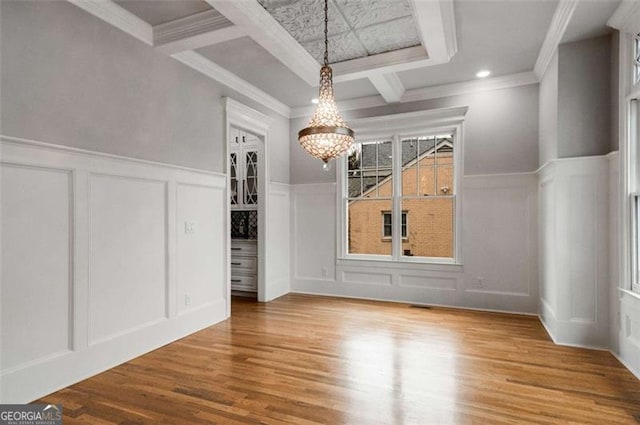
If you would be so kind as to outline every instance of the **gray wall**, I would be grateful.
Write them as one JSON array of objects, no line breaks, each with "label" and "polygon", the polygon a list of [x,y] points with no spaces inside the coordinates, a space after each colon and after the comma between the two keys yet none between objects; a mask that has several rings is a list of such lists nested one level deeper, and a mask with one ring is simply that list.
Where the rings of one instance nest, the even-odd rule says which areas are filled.
[{"label": "gray wall", "polygon": [[[507,173],[536,171],[538,162],[538,84],[429,100],[353,111],[346,111],[342,114],[346,120],[357,118],[458,106],[469,106],[465,121],[464,169],[465,175]],[[335,170],[328,172],[322,170],[320,161],[308,156],[297,143],[297,131],[308,124],[309,116],[291,120],[291,163],[290,180],[292,184],[297,184],[335,181]]]},{"label": "gray wall", "polygon": [[558,157],[571,157],[608,154],[611,150],[612,145],[611,136],[611,42],[610,35],[561,45],[558,50]]},{"label": "gray wall", "polygon": [[220,172],[224,171],[222,96],[229,96],[275,118],[271,140],[271,176],[273,181],[288,182],[288,155],[289,135],[288,120],[255,104],[250,100],[164,55],[145,44],[65,1],[32,2],[1,0],[1,27],[2,51],[1,86],[2,134],[39,141]]},{"label": "gray wall", "polygon": [[558,155],[558,56],[556,52],[553,57],[540,83],[539,110],[539,158],[538,163],[540,167],[551,160],[557,159]]}]

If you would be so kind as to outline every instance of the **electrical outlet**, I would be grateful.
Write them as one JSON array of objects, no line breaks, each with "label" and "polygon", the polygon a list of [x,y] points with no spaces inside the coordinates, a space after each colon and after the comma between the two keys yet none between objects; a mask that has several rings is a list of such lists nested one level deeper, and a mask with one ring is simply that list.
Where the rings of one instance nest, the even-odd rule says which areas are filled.
[{"label": "electrical outlet", "polygon": [[322,277],[327,277],[328,275],[328,271],[327,267],[322,267],[321,270]]},{"label": "electrical outlet", "polygon": [[483,285],[484,277],[480,276],[478,276],[477,279],[477,286],[481,288],[483,287]]},{"label": "electrical outlet", "polygon": [[184,297],[184,305],[186,306],[190,306],[191,304],[191,298],[190,294],[185,294]]},{"label": "electrical outlet", "polygon": [[195,233],[195,222],[185,221],[185,234],[191,234]]}]

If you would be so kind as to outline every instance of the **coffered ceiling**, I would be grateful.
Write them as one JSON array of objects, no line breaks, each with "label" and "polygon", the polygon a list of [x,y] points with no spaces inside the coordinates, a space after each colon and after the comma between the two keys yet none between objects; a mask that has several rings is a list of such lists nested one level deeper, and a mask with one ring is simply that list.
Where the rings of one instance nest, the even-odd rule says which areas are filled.
[{"label": "coffered ceiling", "polygon": [[[559,43],[578,40],[607,33],[606,23],[621,0],[329,0],[329,25],[330,59],[334,72],[335,93],[343,108],[373,107],[396,102],[406,102],[464,92],[538,82]],[[285,116],[308,115],[311,100],[316,94],[323,49],[323,0],[67,0],[77,6],[215,80]],[[477,81],[475,74],[481,69],[491,70],[491,78]]]}]

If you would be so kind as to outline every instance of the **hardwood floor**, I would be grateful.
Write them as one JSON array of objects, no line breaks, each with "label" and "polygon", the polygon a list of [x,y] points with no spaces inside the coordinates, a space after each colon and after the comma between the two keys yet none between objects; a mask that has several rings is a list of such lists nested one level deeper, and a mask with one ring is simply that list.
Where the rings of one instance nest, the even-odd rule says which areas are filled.
[{"label": "hardwood floor", "polygon": [[637,424],[632,415],[640,413],[640,382],[608,352],[556,346],[550,340],[537,318],[439,308],[430,309],[414,308],[407,305],[295,295],[289,295],[265,305],[234,298],[232,318],[99,375],[43,398],[40,402],[63,404],[65,425],[90,424],[440,424]]}]

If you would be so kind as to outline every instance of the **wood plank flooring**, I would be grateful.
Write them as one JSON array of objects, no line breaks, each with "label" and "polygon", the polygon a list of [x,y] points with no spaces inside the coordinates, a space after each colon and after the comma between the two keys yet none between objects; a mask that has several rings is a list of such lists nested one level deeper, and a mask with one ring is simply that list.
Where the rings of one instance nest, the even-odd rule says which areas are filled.
[{"label": "wood plank flooring", "polygon": [[108,371],[46,397],[39,402],[64,404],[64,425],[87,424],[332,424],[493,424],[638,424],[632,415],[640,413],[640,382],[608,352],[557,346],[552,343],[537,318],[439,308],[428,309],[414,308],[407,305],[295,295],[288,295],[266,305],[234,298],[232,318]]}]

